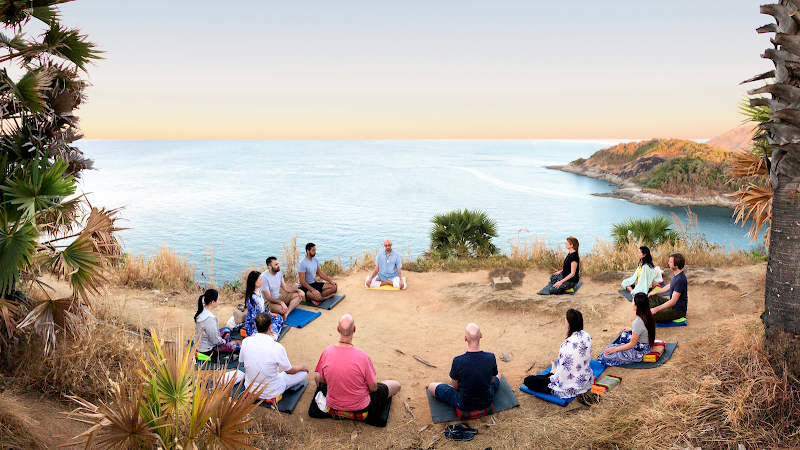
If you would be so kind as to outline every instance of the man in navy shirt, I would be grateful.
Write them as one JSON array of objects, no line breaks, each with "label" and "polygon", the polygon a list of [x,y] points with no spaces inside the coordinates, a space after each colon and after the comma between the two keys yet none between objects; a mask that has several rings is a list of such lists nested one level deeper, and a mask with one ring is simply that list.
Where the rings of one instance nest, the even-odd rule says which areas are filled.
[{"label": "man in navy shirt", "polygon": [[482,335],[478,326],[471,322],[466,328],[464,338],[468,346],[467,352],[454,358],[450,372],[451,384],[441,383],[431,383],[428,388],[431,395],[443,402],[462,411],[479,411],[487,408],[492,404],[494,396],[500,385],[495,355],[491,353],[480,350],[480,341]]},{"label": "man in navy shirt", "polygon": [[[682,270],[685,264],[685,258],[681,253],[676,253],[669,256],[669,266],[673,272],[673,276],[669,284],[657,291],[649,292],[651,310],[656,322],[667,322],[686,317],[688,301],[688,284],[685,273]],[[670,296],[666,299],[658,295],[670,291]]]}]

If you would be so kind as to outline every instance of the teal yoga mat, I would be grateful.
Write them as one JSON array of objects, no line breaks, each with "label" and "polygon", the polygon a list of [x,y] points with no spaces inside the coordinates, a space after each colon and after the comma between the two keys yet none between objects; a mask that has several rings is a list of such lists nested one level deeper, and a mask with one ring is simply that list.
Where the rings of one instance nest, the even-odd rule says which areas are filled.
[{"label": "teal yoga mat", "polygon": [[288,316],[284,323],[286,325],[298,328],[302,328],[321,315],[321,312],[314,312],[297,308],[294,308]]},{"label": "teal yoga mat", "polygon": [[[537,293],[540,295],[555,295],[550,293],[549,291],[552,286],[552,282],[551,282],[540,291]],[[573,289],[573,292],[564,292],[566,293],[560,295],[574,295],[582,285],[583,283],[579,281]]]},{"label": "teal yoga mat", "polygon": [[[554,395],[537,392],[529,389],[524,385],[520,387],[521,391],[541,399],[563,407],[567,406],[575,397],[565,398],[560,398]],[[603,373],[606,367],[596,360],[590,360],[590,365],[595,378],[596,379]],[[544,375],[550,371],[549,366],[537,375]]]},{"label": "teal yoga mat", "polygon": [[335,306],[344,299],[347,295],[334,295],[334,296],[321,302],[319,305],[315,305],[311,302],[307,300],[301,302],[302,305],[328,310],[332,309]]},{"label": "teal yoga mat", "polygon": [[[519,406],[519,403],[505,377],[501,375],[500,380],[500,386],[495,395],[493,402],[493,413],[495,413]],[[426,391],[433,422],[438,423],[453,421],[460,421],[456,413],[455,409],[432,396],[426,387]]]}]

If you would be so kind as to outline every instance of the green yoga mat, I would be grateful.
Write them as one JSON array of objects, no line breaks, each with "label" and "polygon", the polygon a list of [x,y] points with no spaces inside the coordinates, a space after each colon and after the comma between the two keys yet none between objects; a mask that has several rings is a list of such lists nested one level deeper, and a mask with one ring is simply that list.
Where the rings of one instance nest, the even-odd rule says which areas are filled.
[{"label": "green yoga mat", "polygon": [[[493,407],[493,414],[519,406],[519,403],[505,377],[501,375],[500,380],[500,386],[496,393],[492,403]],[[432,396],[426,387],[426,391],[433,422],[438,423],[453,421],[460,421],[454,408],[444,403]]]}]

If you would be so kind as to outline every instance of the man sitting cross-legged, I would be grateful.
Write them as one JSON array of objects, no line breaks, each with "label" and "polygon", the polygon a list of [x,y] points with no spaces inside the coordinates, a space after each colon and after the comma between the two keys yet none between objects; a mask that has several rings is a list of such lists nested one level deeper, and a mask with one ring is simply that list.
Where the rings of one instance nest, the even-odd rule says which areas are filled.
[{"label": "man sitting cross-legged", "polygon": [[[291,311],[296,308],[306,295],[297,288],[288,286],[285,282],[282,273],[280,269],[280,265],[276,257],[271,256],[266,259],[267,270],[261,274],[262,283],[261,290],[263,297],[266,301],[266,305],[270,312],[280,314],[285,321]],[[281,287],[284,291],[284,294],[280,294]]]},{"label": "man sitting cross-legged", "polygon": [[352,341],[356,328],[353,317],[347,314],[340,319],[337,329],[339,333],[339,340],[337,344],[327,347],[323,352],[315,369],[315,380],[320,387],[325,384],[327,406],[336,410],[358,414],[367,413],[364,423],[369,423],[371,417],[377,418],[389,399],[400,391],[401,386],[398,381],[390,380],[376,382],[376,373],[370,358],[364,350],[354,347]]},{"label": "man sitting cross-legged", "polygon": [[428,391],[436,398],[452,407],[466,412],[483,410],[491,406],[496,392],[500,386],[500,382],[495,355],[489,352],[480,351],[480,341],[482,335],[478,326],[471,322],[466,328],[464,339],[467,343],[468,349],[466,353],[454,358],[450,372],[451,384],[439,383],[431,383],[428,387]]},{"label": "man sitting cross-legged", "polygon": [[[664,287],[659,290],[648,293],[652,315],[657,323],[663,322],[667,322],[686,317],[688,302],[688,284],[686,276],[683,270],[685,263],[685,258],[680,252],[670,255],[668,262],[669,267],[673,272],[673,276],[670,282]],[[661,298],[659,294],[670,292],[668,299]]]},{"label": "man sitting cross-legged", "polygon": [[308,374],[308,369],[305,364],[293,365],[289,362],[285,348],[275,340],[276,336],[272,332],[272,322],[269,313],[263,312],[256,316],[255,321],[257,333],[242,340],[239,361],[245,365],[245,388],[256,382],[255,392],[266,384],[266,389],[261,393],[260,398],[270,401],[277,401],[286,389],[306,379]]},{"label": "man sitting cross-legged", "polygon": [[382,286],[392,286],[399,289],[406,289],[407,285],[403,280],[401,272],[402,264],[402,260],[398,252],[392,250],[392,243],[389,239],[385,239],[384,244],[385,253],[378,252],[376,259],[376,263],[375,268],[371,275],[366,278],[365,283],[367,288],[374,288]]},{"label": "man sitting cross-legged", "polygon": [[[324,300],[333,297],[338,288],[338,284],[335,282],[326,274],[322,270],[316,256],[316,246],[312,242],[305,245],[306,256],[298,263],[298,288],[306,294],[306,298],[314,304],[318,305]],[[328,282],[326,283],[316,281],[316,276]]]}]

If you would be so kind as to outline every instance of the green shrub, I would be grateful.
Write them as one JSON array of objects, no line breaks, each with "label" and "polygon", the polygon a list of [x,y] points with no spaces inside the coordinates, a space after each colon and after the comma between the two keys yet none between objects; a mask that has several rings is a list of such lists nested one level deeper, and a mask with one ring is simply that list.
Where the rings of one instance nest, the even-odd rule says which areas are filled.
[{"label": "green shrub", "polygon": [[628,243],[629,241],[638,242],[644,245],[652,246],[664,243],[669,243],[673,245],[680,239],[680,235],[676,231],[672,229],[672,221],[666,217],[662,215],[646,219],[635,219],[631,218],[625,221],[612,226],[612,235],[617,246],[621,246]]},{"label": "green shrub", "polygon": [[575,165],[583,165],[587,160],[584,158],[578,158],[570,163],[570,164]]},{"label": "green shrub", "polygon": [[432,225],[430,232],[431,241],[430,246],[431,252],[443,258],[453,257],[475,257],[495,254],[497,249],[490,239],[498,236],[496,222],[485,213],[481,211],[464,209],[451,211],[445,214],[438,214],[431,219]]}]

